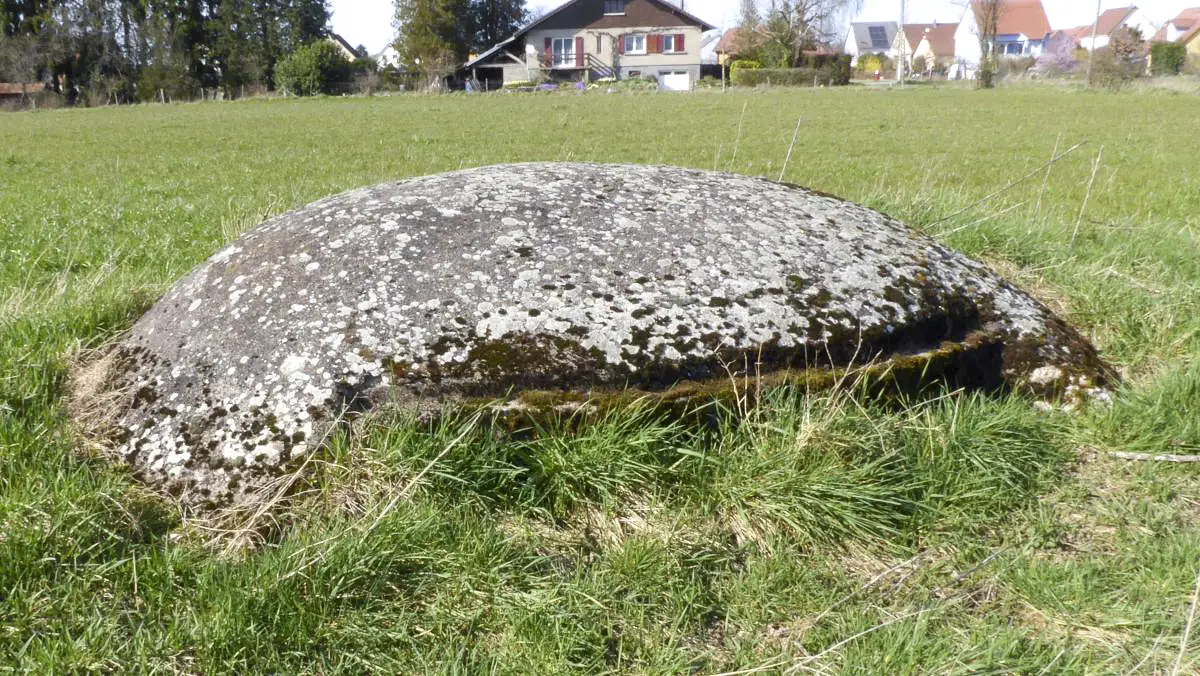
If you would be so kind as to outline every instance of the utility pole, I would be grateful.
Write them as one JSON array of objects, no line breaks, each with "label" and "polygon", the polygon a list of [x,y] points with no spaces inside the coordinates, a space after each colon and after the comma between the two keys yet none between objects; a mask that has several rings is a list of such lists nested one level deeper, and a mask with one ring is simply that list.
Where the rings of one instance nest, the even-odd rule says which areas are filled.
[{"label": "utility pole", "polygon": [[1101,14],[1101,8],[1102,0],[1097,0],[1096,18],[1093,25],[1091,49],[1089,51],[1089,55],[1087,73],[1087,83],[1090,88],[1093,83],[1092,75],[1093,71],[1093,64],[1096,47],[1096,43],[1099,19]]},{"label": "utility pole", "polygon": [[900,18],[898,31],[896,36],[900,43],[900,47],[897,51],[896,65],[897,73],[897,79],[900,87],[903,87],[905,79],[906,61],[908,44],[907,43],[907,36],[904,29],[905,21],[906,0],[900,0]]}]

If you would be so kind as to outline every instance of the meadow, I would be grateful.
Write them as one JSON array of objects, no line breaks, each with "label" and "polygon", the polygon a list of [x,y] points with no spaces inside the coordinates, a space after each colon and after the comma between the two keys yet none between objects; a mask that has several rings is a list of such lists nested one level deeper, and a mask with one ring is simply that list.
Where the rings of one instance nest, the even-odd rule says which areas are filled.
[{"label": "meadow", "polygon": [[[463,95],[256,101],[51,111],[0,115],[0,673],[154,672],[463,673],[1195,673],[1200,667],[1200,627],[1194,627],[1200,553],[1200,464],[1125,461],[1110,452],[1200,453],[1200,176],[1194,144],[1200,97],[1170,92],[1117,93],[1026,87],[981,91],[923,86],[897,91],[860,88],[684,94]],[[64,399],[72,359],[115,338],[190,268],[263,219],[343,189],[476,165],[537,160],[660,163],[778,177],[881,209],[994,266],[1081,327],[1124,376],[1111,405],[1071,414],[1041,412],[1021,397],[945,391],[898,407],[840,392],[774,394],[754,410],[728,412],[725,424],[700,429],[632,407],[582,430],[506,438],[463,416],[426,426],[385,413],[364,418],[333,442],[291,501],[244,533],[214,532],[139,485],[122,466],[80,442],[66,418]],[[1049,158],[1081,144],[1045,170]]]}]

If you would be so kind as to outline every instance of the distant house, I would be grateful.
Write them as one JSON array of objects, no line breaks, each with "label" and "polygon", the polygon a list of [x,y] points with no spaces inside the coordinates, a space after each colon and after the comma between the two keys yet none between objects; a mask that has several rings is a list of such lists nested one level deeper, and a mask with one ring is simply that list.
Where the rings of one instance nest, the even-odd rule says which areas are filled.
[{"label": "distant house", "polygon": [[730,61],[738,59],[742,50],[756,45],[762,40],[762,36],[756,31],[752,31],[747,36],[741,27],[734,27],[725,31],[718,42],[715,49],[718,61],[722,65],[727,65]]},{"label": "distant house", "polygon": [[844,46],[842,51],[852,56],[852,64],[856,64],[860,56],[866,54],[883,54],[891,58],[895,58],[899,25],[895,22],[853,22],[850,26]]},{"label": "distant house", "polygon": [[953,63],[955,55],[955,34],[959,24],[935,23],[929,24],[905,24],[902,31],[897,34],[897,41],[905,41],[895,50],[898,54],[902,48],[910,69],[919,57],[923,59],[927,68],[931,69],[937,66],[948,66]]},{"label": "distant house", "polygon": [[1185,37],[1189,36],[1194,37],[1197,33],[1197,28],[1200,28],[1200,7],[1185,9],[1177,16],[1162,26],[1154,35],[1152,40],[1156,42],[1182,42]]},{"label": "distant house", "polygon": [[331,32],[327,38],[327,40],[339,48],[339,50],[349,61],[354,61],[361,56],[354,47],[349,44],[343,37],[336,33]]},{"label": "distant house", "polygon": [[667,0],[570,0],[469,61],[459,72],[488,88],[495,88],[505,83],[546,78],[560,80],[586,80],[610,77],[620,79],[643,77],[656,78],[663,89],[687,90],[699,79],[701,67],[701,41],[703,33],[715,28]]},{"label": "distant house", "polygon": [[[1041,0],[1006,0],[998,22],[994,48],[996,56],[1012,58],[1040,56],[1051,31],[1050,25]],[[956,30],[954,37],[955,49],[955,63],[951,68],[950,77],[968,79],[973,78],[982,56],[982,51],[979,38],[979,13],[981,8],[978,0],[972,0]]]},{"label": "distant house", "polygon": [[1111,9],[1102,13],[1095,24],[1087,24],[1073,29],[1081,47],[1088,50],[1104,47],[1110,42],[1112,34],[1123,27],[1137,30],[1144,39],[1150,39],[1157,33],[1157,27],[1142,10],[1135,6],[1129,6],[1121,8]]}]

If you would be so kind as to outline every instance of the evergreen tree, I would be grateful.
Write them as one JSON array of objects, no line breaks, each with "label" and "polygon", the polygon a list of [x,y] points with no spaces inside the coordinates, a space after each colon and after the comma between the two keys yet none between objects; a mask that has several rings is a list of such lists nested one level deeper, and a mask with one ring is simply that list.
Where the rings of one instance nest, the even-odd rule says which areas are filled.
[{"label": "evergreen tree", "polygon": [[481,52],[504,40],[521,28],[528,18],[528,13],[522,0],[471,0],[468,11],[468,19],[470,23],[468,29],[469,35],[468,48],[474,52]]},{"label": "evergreen tree", "polygon": [[396,0],[395,22],[398,32],[395,48],[404,67],[425,76],[431,86],[436,86],[443,76],[449,73],[467,58],[470,42],[470,26],[467,0]]}]

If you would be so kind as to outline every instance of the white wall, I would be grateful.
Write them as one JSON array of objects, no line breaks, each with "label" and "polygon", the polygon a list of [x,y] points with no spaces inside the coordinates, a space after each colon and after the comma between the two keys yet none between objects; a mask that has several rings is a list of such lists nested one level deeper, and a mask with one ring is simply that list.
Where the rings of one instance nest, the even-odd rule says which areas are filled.
[{"label": "white wall", "polygon": [[982,56],[979,40],[978,28],[973,11],[965,11],[955,33],[955,60],[967,65],[973,70],[977,68]]}]

